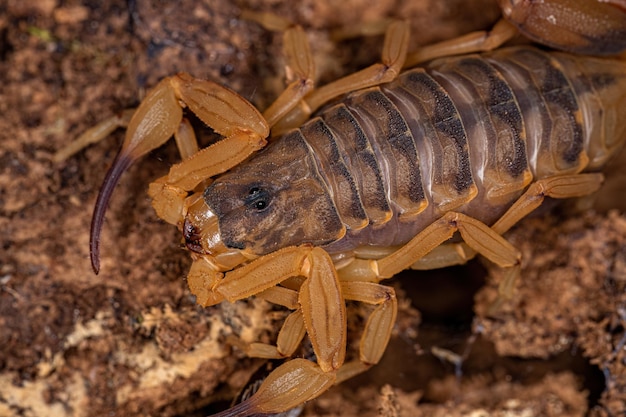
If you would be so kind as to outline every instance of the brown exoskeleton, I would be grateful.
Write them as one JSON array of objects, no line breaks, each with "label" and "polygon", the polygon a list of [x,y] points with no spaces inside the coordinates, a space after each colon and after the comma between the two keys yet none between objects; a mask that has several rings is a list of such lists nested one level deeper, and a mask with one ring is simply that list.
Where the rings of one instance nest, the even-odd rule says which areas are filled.
[{"label": "brown exoskeleton", "polygon": [[[284,93],[262,114],[239,95],[215,83],[180,74],[164,79],[151,91],[130,120],[123,148],[106,178],[97,202],[92,225],[91,253],[94,270],[99,271],[99,235],[108,199],[121,173],[138,158],[176,135],[184,160],[149,186],[156,214],[181,230],[193,260],[187,284],[203,306],[257,296],[292,310],[281,330],[275,346],[257,343],[247,349],[250,356],[289,359],[307,334],[317,360],[291,359],[273,371],[254,395],[220,416],[237,416],[282,412],[316,397],[336,383],[363,371],[379,361],[390,338],[398,306],[393,289],[378,283],[406,268],[429,269],[463,263],[478,254],[510,272],[502,284],[501,295],[505,299],[519,270],[520,253],[501,235],[540,205],[545,197],[566,198],[589,195],[600,187],[603,177],[598,171],[626,140],[626,62],[617,58],[603,58],[544,51],[530,46],[495,49],[520,32],[536,42],[574,53],[603,55],[621,53],[626,49],[626,1],[579,0],[501,1],[504,17],[491,31],[474,33],[409,53],[408,24],[396,21],[387,27],[381,62],[320,88],[313,87],[313,62],[303,30],[273,16],[248,14],[268,27],[285,31],[284,46],[293,80]],[[361,338],[359,359],[344,364],[346,345],[346,299],[375,305]],[[181,125],[184,105],[225,139],[198,152],[193,132]],[[338,97],[340,102],[317,113],[319,108]],[[423,61],[429,61],[423,68],[412,68]],[[461,241],[449,240],[458,232]]]}]

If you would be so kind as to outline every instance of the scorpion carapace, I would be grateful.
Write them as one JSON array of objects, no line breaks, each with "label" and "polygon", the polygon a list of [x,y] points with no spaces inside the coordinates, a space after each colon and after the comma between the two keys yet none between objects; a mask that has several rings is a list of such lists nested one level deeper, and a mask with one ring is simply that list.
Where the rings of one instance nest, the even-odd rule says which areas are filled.
[{"label": "scorpion carapace", "polygon": [[[286,246],[308,243],[319,246],[338,240],[345,234],[345,227],[342,223],[332,197],[316,164],[315,157],[302,135],[291,135],[274,142],[254,157],[254,163],[239,165],[235,171],[229,172],[213,183],[203,193],[205,202],[217,216],[222,240],[227,247],[242,249],[256,255],[264,255]],[[310,214],[303,217],[303,211]],[[199,216],[192,212],[191,217]]]},{"label": "scorpion carapace", "polygon": [[[241,416],[285,411],[319,395],[333,385],[378,364],[389,340],[398,308],[393,288],[378,283],[407,268],[430,269],[463,263],[478,254],[506,270],[498,301],[506,300],[519,273],[521,254],[501,235],[539,206],[546,197],[567,198],[590,195],[600,187],[604,176],[597,172],[626,140],[626,62],[619,58],[597,58],[547,51],[529,46],[495,49],[520,32],[562,49],[600,54],[625,51],[626,9],[624,0],[546,0],[539,2],[501,0],[505,16],[490,32],[479,32],[422,48],[408,55],[409,35],[407,22],[396,21],[387,26],[381,62],[319,88],[313,88],[314,64],[303,30],[277,17],[246,12],[246,17],[282,31],[291,80],[287,90],[262,114],[238,94],[217,84],[181,74],[164,79],[148,95],[131,118],[126,139],[95,212],[92,233],[92,263],[97,270],[99,228],[112,184],[127,165],[175,134],[185,160],[150,185],[149,193],[158,216],[180,228],[193,259],[187,282],[198,303],[204,306],[256,296],[292,310],[280,331],[275,345],[253,343],[246,352],[249,356],[279,359],[292,357],[307,334],[316,360],[290,359],[273,371],[255,394],[221,416]],[[346,299],[373,305],[360,341],[358,358],[346,363]],[[194,132],[180,124],[185,106],[225,139],[197,152]],[[400,70],[428,60],[425,67]],[[603,10],[602,25],[598,26],[597,10]]]}]

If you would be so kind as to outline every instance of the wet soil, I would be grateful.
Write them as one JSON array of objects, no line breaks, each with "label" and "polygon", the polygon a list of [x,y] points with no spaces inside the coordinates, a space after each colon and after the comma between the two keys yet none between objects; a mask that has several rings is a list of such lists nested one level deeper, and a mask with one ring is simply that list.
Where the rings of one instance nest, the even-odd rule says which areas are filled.
[{"label": "wet soil", "polygon": [[[171,143],[149,154],[123,176],[110,205],[103,233],[101,273],[97,276],[91,271],[88,246],[90,217],[98,189],[121,143],[124,130],[57,162],[54,154],[93,125],[138,104],[148,89],[164,76],[183,71],[227,85],[263,110],[285,86],[280,36],[239,18],[242,9],[269,11],[287,17],[307,30],[322,84],[376,61],[382,44],[380,36],[335,43],[328,36],[332,29],[388,17],[409,19],[413,33],[412,48],[492,25],[499,15],[494,0],[347,1],[307,0],[296,4],[271,0],[227,1],[112,1],[6,0],[0,8],[0,416],[157,416],[206,415],[225,407],[262,361],[249,359],[238,349],[239,341],[273,341],[286,313],[256,299],[208,308],[197,307],[184,279],[191,262],[175,229],[156,218],[146,193],[147,185],[179,159]],[[493,317],[486,312],[495,299],[501,271],[477,260],[463,267],[427,272],[404,272],[389,282],[398,291],[401,309],[392,340],[382,362],[367,373],[338,386],[305,406],[304,416],[617,416],[626,414],[626,226],[623,164],[617,163],[595,209],[573,212],[569,202],[523,221],[506,237],[523,252],[523,270],[512,299]],[[351,306],[350,327],[357,331],[362,323],[360,306]],[[216,139],[209,131],[202,143]]]}]

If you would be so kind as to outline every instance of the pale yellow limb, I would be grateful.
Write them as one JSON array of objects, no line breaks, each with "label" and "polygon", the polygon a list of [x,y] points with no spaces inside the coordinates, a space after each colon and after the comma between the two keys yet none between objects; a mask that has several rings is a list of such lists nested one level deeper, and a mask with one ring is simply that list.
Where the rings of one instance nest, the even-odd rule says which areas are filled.
[{"label": "pale yellow limb", "polygon": [[329,255],[322,248],[314,247],[308,259],[308,264],[303,275],[309,276],[300,289],[299,300],[303,314],[305,325],[315,352],[319,366],[326,372],[330,372],[339,368],[343,363],[345,358],[347,321],[345,307],[345,302],[342,295],[337,274],[333,263]]},{"label": "pale yellow limb", "polygon": [[345,363],[336,373],[337,377],[336,385],[366,371],[379,361],[385,351],[389,341],[397,313],[397,301],[394,290],[392,288],[369,282],[361,282],[354,280],[342,281],[341,285],[343,294],[346,299],[363,302],[377,306],[369,317],[360,341],[360,352],[359,359]]},{"label": "pale yellow limb", "polygon": [[178,128],[174,133],[175,140],[181,159],[185,160],[193,155],[198,152],[198,145],[195,133],[192,126],[188,119],[183,118]]},{"label": "pale yellow limb", "polygon": [[185,200],[188,195],[188,191],[179,187],[168,184],[166,175],[150,183],[148,189],[148,194],[152,200],[152,205],[158,217],[168,223],[179,227],[183,220],[183,214],[185,206]]},{"label": "pale yellow limb", "polygon": [[264,343],[254,342],[242,348],[247,356],[255,358],[274,359],[280,359],[284,357],[278,352],[277,346]]},{"label": "pale yellow limb", "polygon": [[546,197],[561,199],[587,196],[597,191],[602,184],[604,177],[601,173],[587,173],[583,174],[575,174],[549,178],[541,179],[531,184],[527,190],[491,228],[497,233],[502,234],[541,205]]},{"label": "pale yellow limb", "polygon": [[[289,315],[279,333],[276,346],[258,343],[251,344],[247,351],[250,356],[269,358],[282,358],[292,355],[301,342],[304,335],[308,332],[320,368],[325,372],[333,372],[344,363],[346,344],[346,322],[345,303],[342,297],[337,276],[332,261],[327,253],[319,248],[291,248],[261,257],[250,264],[227,274],[226,279],[216,287],[221,293],[225,291],[230,300],[246,298],[248,291],[256,291],[257,285],[266,285],[273,282],[273,276],[277,276],[276,281],[283,282],[287,277],[301,274],[307,278],[302,284],[298,297],[299,309]],[[289,297],[296,291],[285,289],[274,291],[270,287],[261,293],[261,297],[290,302]],[[236,279],[236,295],[231,291]]]},{"label": "pale yellow limb", "polygon": [[[342,281],[360,281],[376,283],[384,279],[389,278],[403,270],[410,267],[426,257],[436,248],[443,244],[458,231],[465,243],[470,250],[482,255],[500,267],[513,267],[519,265],[520,254],[513,246],[500,235],[483,223],[462,213],[448,212],[439,219],[428,226],[406,244],[390,254],[378,260],[374,259],[366,260],[357,259],[339,271]],[[452,263],[465,260],[458,255],[453,254],[448,262]],[[468,251],[467,256],[472,257],[472,253]],[[451,250],[445,248],[445,253]],[[444,256],[450,256],[449,252]]]},{"label": "pale yellow limb", "polygon": [[520,275],[521,271],[521,265],[516,265],[510,268],[509,268],[504,271],[504,275],[498,286],[498,298],[494,304],[494,305],[490,307],[490,311],[497,311],[499,303],[506,300],[510,300],[514,294],[515,284]]},{"label": "pale yellow limb", "polygon": [[[561,199],[588,196],[599,189],[604,179],[603,175],[599,173],[587,173],[585,174],[574,174],[542,179],[532,183],[526,191],[491,228],[497,233],[502,234],[541,205],[546,197]],[[490,312],[496,312],[503,301],[509,299],[513,296],[515,283],[520,275],[520,267],[517,265],[506,272],[499,285],[498,291],[499,297],[490,308]]]},{"label": "pale yellow limb", "polygon": [[346,363],[337,371],[336,376],[336,384],[339,384],[352,378],[370,369],[374,365],[367,364],[359,360],[354,360]]},{"label": "pale yellow limb", "polygon": [[254,106],[237,94],[215,83],[205,80],[196,79],[187,74],[182,73],[168,79],[169,87],[183,103],[206,124],[215,130],[219,134],[226,138],[196,153],[191,157],[171,168],[167,178],[167,183],[189,191],[204,180],[227,170],[238,164],[265,145],[265,140],[269,134],[269,126],[263,117]]},{"label": "pale yellow limb", "polygon": [[401,21],[394,21],[388,28],[385,37],[381,60],[381,63],[378,63],[319,88],[306,97],[306,101],[311,111],[314,111],[322,105],[334,98],[355,90],[373,86],[392,81],[398,76],[405,61],[408,48],[409,36],[409,26],[407,22]]},{"label": "pale yellow limb", "polygon": [[271,128],[283,117],[300,104],[304,96],[314,88],[315,68],[314,61],[306,35],[302,28],[279,16],[269,13],[243,10],[241,18],[254,21],[262,25],[267,30],[283,32],[283,53],[286,59],[285,72],[289,84],[277,99],[262,113]]},{"label": "pale yellow limb", "polygon": [[230,302],[248,298],[276,285],[290,277],[302,274],[304,264],[311,252],[311,248],[305,247],[288,247],[256,259],[245,265],[226,273],[225,277],[213,290],[221,294]]},{"label": "pale yellow limb", "polygon": [[180,163],[173,165],[167,177],[167,183],[182,189],[190,191],[194,189],[198,184],[207,179],[224,172],[240,163],[247,158],[254,152],[264,147],[266,143],[265,137],[258,136],[246,131],[240,131],[208,147],[201,150],[189,158]]},{"label": "pale yellow limb", "polygon": [[454,216],[454,221],[457,226],[462,238],[468,246],[497,265],[504,268],[514,266],[519,264],[521,255],[518,250],[499,234],[480,221],[465,215]]},{"label": "pale yellow limb", "polygon": [[510,40],[518,33],[516,28],[504,19],[500,19],[490,31],[479,31],[470,33],[459,37],[422,47],[417,51],[409,54],[403,68],[409,68],[421,63],[437,58],[470,53],[489,51],[493,50]]},{"label": "pale yellow limb", "polygon": [[359,259],[357,258],[347,265],[338,270],[338,274],[341,282],[355,281],[362,282],[368,282],[377,283],[385,278],[378,275],[378,268],[375,260],[371,259]]},{"label": "pale yellow limb", "polygon": [[214,175],[225,171],[240,163],[257,150],[263,147],[269,134],[269,126],[258,110],[243,98],[230,90],[213,82],[196,79],[185,73],[163,79],[148,94],[134,113],[129,123],[122,148],[106,177],[97,200],[91,227],[90,252],[93,270],[97,273],[99,269],[99,240],[105,211],[113,189],[124,171],[141,156],[160,146],[177,132],[187,148],[182,149],[184,154],[190,152],[196,140],[181,126],[183,107],[187,107],[216,132],[226,138],[209,148],[195,154],[183,162],[172,167],[166,179],[157,182],[150,189],[153,205],[159,214],[164,214],[166,221],[176,224],[182,221],[184,195]]},{"label": "pale yellow limb", "polygon": [[272,13],[266,12],[257,12],[250,10],[242,10],[241,14],[241,18],[247,20],[254,21],[258,23],[263,27],[268,30],[272,31],[283,32],[293,26],[293,23],[287,19]]},{"label": "pale yellow limb", "polygon": [[301,101],[300,105],[296,107],[273,126],[273,133],[279,133],[298,126],[308,118],[310,114],[334,98],[358,89],[374,86],[391,81],[397,77],[403,67],[408,48],[409,36],[409,24],[402,21],[395,21],[387,27],[381,62],[316,89],[312,91]]},{"label": "pale yellow limb", "polygon": [[187,276],[187,280],[191,293],[196,296],[196,301],[199,305],[206,306],[216,305],[224,301],[224,296],[212,290],[223,278],[223,273],[219,271],[204,258],[199,258],[194,260]]},{"label": "pale yellow limb", "polygon": [[280,286],[273,286],[257,294],[256,296],[274,304],[280,305],[285,307],[291,310],[297,309],[299,305],[298,302],[298,293],[296,290],[290,289]]},{"label": "pale yellow limb", "polygon": [[182,110],[175,92],[171,87],[170,78],[165,78],[154,87],[143,100],[133,115],[127,128],[124,142],[120,154],[135,160],[152,150],[160,146],[172,136],[178,127],[182,119]]},{"label": "pale yellow limb", "polygon": [[56,164],[65,160],[89,145],[97,142],[107,137],[114,131],[119,128],[127,126],[135,110],[136,109],[128,109],[119,114],[113,116],[102,121],[86,131],[73,141],[63,148],[56,152],[52,158]]},{"label": "pale yellow limb", "polygon": [[[457,265],[463,265],[476,256],[476,252],[463,242],[457,243],[443,243],[427,253],[410,265],[409,269],[420,270],[432,270]],[[378,275],[375,272],[378,268],[374,259],[358,259],[358,257],[337,271],[342,282],[353,281],[370,282],[377,283],[385,278]],[[390,251],[387,255],[394,252]]]},{"label": "pale yellow limb", "polygon": [[[224,298],[231,302],[249,297],[260,293],[266,297],[279,297],[281,302],[290,303],[288,292],[293,290],[266,291],[289,278],[301,275],[306,277],[300,288],[298,296],[299,309],[302,315],[304,327],[309,335],[319,365],[324,372],[333,372],[342,365],[345,357],[346,341],[346,321],[345,302],[342,295],[337,274],[330,256],[322,248],[304,246],[285,248],[258,258],[245,265],[226,273],[223,278],[207,261],[197,260],[192,266],[191,274],[188,279],[191,290],[197,296],[200,303],[212,302]],[[295,349],[294,343],[301,339],[298,315],[294,315],[291,322],[283,328],[284,336],[279,336],[278,351],[281,356]],[[254,349],[265,357],[274,355],[268,348],[255,346]]]},{"label": "pale yellow limb", "polygon": [[344,299],[362,302],[377,306],[368,318],[360,344],[360,361],[366,364],[370,365],[378,363],[384,352],[389,341],[397,313],[397,301],[394,290],[390,287],[368,282],[349,281],[340,283]]},{"label": "pale yellow limb", "polygon": [[306,332],[303,315],[300,310],[296,310],[288,316],[279,333],[277,340],[277,351],[284,357],[288,357],[292,355],[300,344]]},{"label": "pale yellow limb", "polygon": [[503,267],[510,267],[519,263],[520,254],[513,246],[500,235],[483,223],[464,214],[453,212],[449,212],[427,227],[404,246],[392,254],[375,262],[379,277],[390,277],[409,267],[436,247],[448,240],[457,230],[466,244],[473,250],[482,255],[497,265]]},{"label": "pale yellow limb", "polygon": [[301,310],[296,310],[289,315],[285,321],[279,333],[276,346],[263,343],[251,343],[246,350],[246,354],[251,357],[265,358],[270,359],[280,359],[288,357],[292,355],[300,344],[305,335],[306,331]]},{"label": "pale yellow limb", "polygon": [[395,20],[391,18],[385,18],[381,19],[364,22],[357,25],[352,25],[344,26],[331,30],[331,39],[337,42],[359,37],[380,35],[384,34],[389,27]]},{"label": "pale yellow limb", "polygon": [[233,91],[219,84],[206,80],[197,79],[186,73],[180,73],[174,77],[170,77],[169,81],[176,94],[189,108],[195,114],[206,124],[212,128],[219,134],[226,137],[245,131],[257,136],[266,137],[269,132],[269,128],[265,120],[251,103]]},{"label": "pale yellow limb", "polygon": [[466,243],[460,242],[462,243],[445,243],[435,248],[429,253],[412,264],[409,268],[416,270],[430,270],[448,267],[458,265],[463,265],[475,257],[476,251],[472,250]]},{"label": "pale yellow limb", "polygon": [[284,35],[283,48],[287,61],[286,70],[287,74],[287,78],[291,81],[283,93],[265,110],[263,114],[270,126],[274,125],[291,110],[296,107],[306,94],[310,92],[314,86],[315,68],[312,55],[310,51],[309,44],[305,34],[301,27],[297,26],[287,30]]},{"label": "pale yellow limb", "polygon": [[336,380],[335,374],[324,372],[314,363],[304,359],[293,359],[280,366],[269,375],[255,394],[248,401],[237,406],[243,413],[238,415],[252,415],[257,413],[276,414],[293,408],[305,402],[315,398],[330,388]]}]

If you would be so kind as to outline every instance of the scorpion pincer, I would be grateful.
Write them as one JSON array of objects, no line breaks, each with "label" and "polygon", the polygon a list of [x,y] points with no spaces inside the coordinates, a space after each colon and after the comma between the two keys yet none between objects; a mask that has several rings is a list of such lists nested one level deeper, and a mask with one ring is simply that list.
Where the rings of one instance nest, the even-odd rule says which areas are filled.
[{"label": "scorpion pincer", "polygon": [[[284,48],[293,78],[284,93],[262,114],[237,94],[217,84],[181,74],[162,80],[141,104],[129,124],[126,141],[103,186],[94,215],[91,250],[93,269],[99,270],[98,242],[105,207],[119,175],[135,160],[176,134],[185,160],[149,186],[157,215],[180,228],[193,260],[187,283],[201,305],[234,302],[254,295],[292,310],[278,335],[276,345],[253,343],[246,352],[254,357],[290,358],[308,334],[316,361],[299,358],[288,360],[269,375],[255,394],[220,416],[283,412],[316,397],[333,385],[369,368],[380,360],[390,337],[397,309],[394,290],[378,283],[406,268],[429,269],[464,263],[478,253],[509,272],[501,286],[501,298],[505,300],[519,271],[520,253],[501,235],[542,203],[544,197],[565,198],[589,195],[600,187],[603,177],[598,171],[617,151],[626,139],[626,62],[616,57],[596,57],[548,51],[530,45],[496,49],[520,31],[534,41],[579,54],[615,54],[626,50],[626,8],[623,1],[501,1],[505,18],[489,32],[478,32],[408,53],[408,24],[396,21],[387,27],[382,62],[320,88],[313,88],[314,68],[303,30],[273,16],[246,13],[266,27],[284,30]],[[359,358],[346,362],[346,299],[375,305],[361,336]],[[198,152],[193,131],[181,128],[181,102],[225,139]],[[400,71],[426,60],[427,65]]]}]

